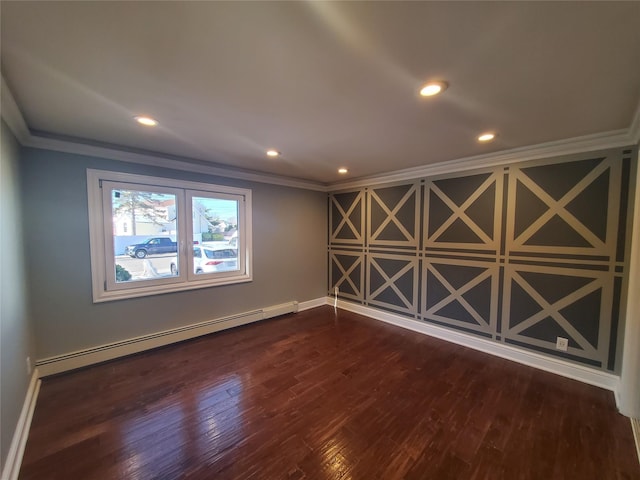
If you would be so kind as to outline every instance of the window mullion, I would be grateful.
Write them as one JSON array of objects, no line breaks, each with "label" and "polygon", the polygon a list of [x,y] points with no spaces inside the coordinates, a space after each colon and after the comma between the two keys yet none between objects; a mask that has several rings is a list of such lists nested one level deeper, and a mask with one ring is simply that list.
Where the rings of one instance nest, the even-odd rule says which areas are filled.
[{"label": "window mullion", "polygon": [[[250,264],[251,190],[170,179],[87,169],[87,175],[93,302],[98,302],[251,281]],[[215,236],[228,231],[228,225],[238,229],[237,237],[223,245]],[[203,262],[194,260],[194,242],[196,238],[204,242],[198,248],[199,258],[208,257]],[[178,243],[170,250],[173,240]]]},{"label": "window mullion", "polygon": [[189,278],[189,274],[193,269],[193,259],[191,254],[190,254],[193,243],[193,224],[190,212],[190,206],[191,202],[188,196],[187,191],[183,190],[180,196],[180,216],[182,220],[179,222],[180,230],[180,238],[179,255],[181,268],[179,272],[181,281],[187,282]]}]

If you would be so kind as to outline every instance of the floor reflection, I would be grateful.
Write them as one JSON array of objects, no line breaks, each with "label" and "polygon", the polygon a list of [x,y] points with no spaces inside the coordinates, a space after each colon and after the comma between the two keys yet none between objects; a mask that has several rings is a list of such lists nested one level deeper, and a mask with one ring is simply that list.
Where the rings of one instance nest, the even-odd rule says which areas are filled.
[{"label": "floor reflection", "polygon": [[127,457],[123,470],[124,477],[130,479],[141,479],[160,478],[165,472],[173,470],[185,462],[185,416],[182,403],[172,403],[174,404],[160,406],[132,420],[123,427],[124,456]]},{"label": "floor reflection", "polygon": [[209,382],[202,388],[189,388],[180,393],[164,399],[162,404],[147,405],[145,410],[125,424],[122,430],[122,439],[123,445],[121,453],[123,459],[121,473],[124,479],[150,479],[165,478],[173,472],[180,472],[191,458],[209,458],[212,462],[223,452],[243,438],[242,411],[243,383],[240,376],[235,374],[221,379],[217,379],[213,385]]},{"label": "floor reflection", "polygon": [[198,394],[197,407],[198,420],[197,424],[200,434],[210,441],[220,439],[222,435],[228,435],[242,430],[241,413],[241,404],[243,393],[243,384],[240,375],[232,375],[221,382],[203,391]]}]

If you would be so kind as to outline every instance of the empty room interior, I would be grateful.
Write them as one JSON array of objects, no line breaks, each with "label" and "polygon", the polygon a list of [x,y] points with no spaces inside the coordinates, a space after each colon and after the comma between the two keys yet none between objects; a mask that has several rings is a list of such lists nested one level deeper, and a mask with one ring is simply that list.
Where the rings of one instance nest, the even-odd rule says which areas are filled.
[{"label": "empty room interior", "polygon": [[2,480],[27,479],[640,479],[640,28],[640,2],[270,2],[22,2],[0,2],[1,88],[0,261],[0,453]]}]

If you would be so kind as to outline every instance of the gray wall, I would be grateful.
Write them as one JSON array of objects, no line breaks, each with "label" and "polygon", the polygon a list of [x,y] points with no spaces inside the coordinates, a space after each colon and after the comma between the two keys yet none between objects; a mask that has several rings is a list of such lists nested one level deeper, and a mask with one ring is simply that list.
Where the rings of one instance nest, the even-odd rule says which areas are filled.
[{"label": "gray wall", "polygon": [[[304,301],[325,296],[327,279],[326,264],[326,194],[322,193],[131,164],[110,160],[35,149],[23,149],[25,227],[25,248],[28,253],[27,267],[38,358],[45,358],[78,350],[293,300]],[[253,282],[96,304],[92,304],[86,173],[87,168],[119,171],[234,186],[253,189]]]},{"label": "gray wall", "polygon": [[[374,308],[388,310],[420,321],[462,331],[497,342],[557,357],[619,374],[624,326],[624,297],[629,265],[629,199],[634,187],[632,177],[636,156],[633,146],[489,168],[481,171],[457,173],[333,193],[330,197],[329,293],[337,286],[343,298]],[[555,349],[558,336],[569,340],[567,352]]]},{"label": "gray wall", "polygon": [[3,470],[10,444],[21,410],[29,383],[25,360],[28,355],[35,361],[32,345],[32,336],[27,307],[27,291],[24,270],[20,193],[19,150],[17,142],[4,122],[2,121],[0,142],[1,146],[0,163],[0,300],[0,414],[0,459]]}]

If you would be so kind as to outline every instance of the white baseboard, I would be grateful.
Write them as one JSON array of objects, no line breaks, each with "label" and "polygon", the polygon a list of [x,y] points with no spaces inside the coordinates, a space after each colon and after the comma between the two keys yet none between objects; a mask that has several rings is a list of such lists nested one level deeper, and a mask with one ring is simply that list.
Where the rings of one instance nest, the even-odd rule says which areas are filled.
[{"label": "white baseboard", "polygon": [[[609,373],[596,370],[537,353],[528,351],[475,336],[435,325],[411,319],[391,313],[349,302],[338,300],[338,307],[345,310],[364,315],[371,318],[467,347],[526,365],[612,391],[616,393],[619,386],[620,377]],[[334,302],[334,297],[327,297],[325,302],[331,306]]]},{"label": "white baseboard", "polygon": [[327,304],[327,299],[324,297],[320,297],[322,298],[319,298],[304,302],[300,302],[298,305],[298,310],[299,312],[322,306]]},{"label": "white baseboard", "polygon": [[1,480],[16,480],[18,477],[34,411],[41,383],[39,372],[36,367],[33,372],[18,422],[16,426],[7,457],[1,476]]},{"label": "white baseboard", "polygon": [[[0,480],[15,480],[18,476],[42,377],[70,370],[192,338],[288,313],[307,310],[321,306],[334,304],[334,298],[329,296],[298,303],[294,301],[232,316],[212,320],[67,354],[39,360],[32,376],[23,407]],[[420,333],[441,339],[533,367],[613,391],[617,395],[619,377],[605,372],[598,371],[506,345],[500,344],[459,332],[410,319],[387,312],[340,300],[337,307]],[[638,455],[640,459],[640,422],[636,419],[631,419]]]},{"label": "white baseboard", "polygon": [[630,418],[633,433],[636,447],[636,451],[638,456],[639,462],[640,460],[640,419],[632,418]]},{"label": "white baseboard", "polygon": [[292,313],[324,304],[326,300],[322,298],[300,303],[294,301],[266,307],[256,310],[185,326],[129,339],[65,354],[38,360],[36,364],[42,377],[64,372],[151,349],[246,324],[285,314]]}]

